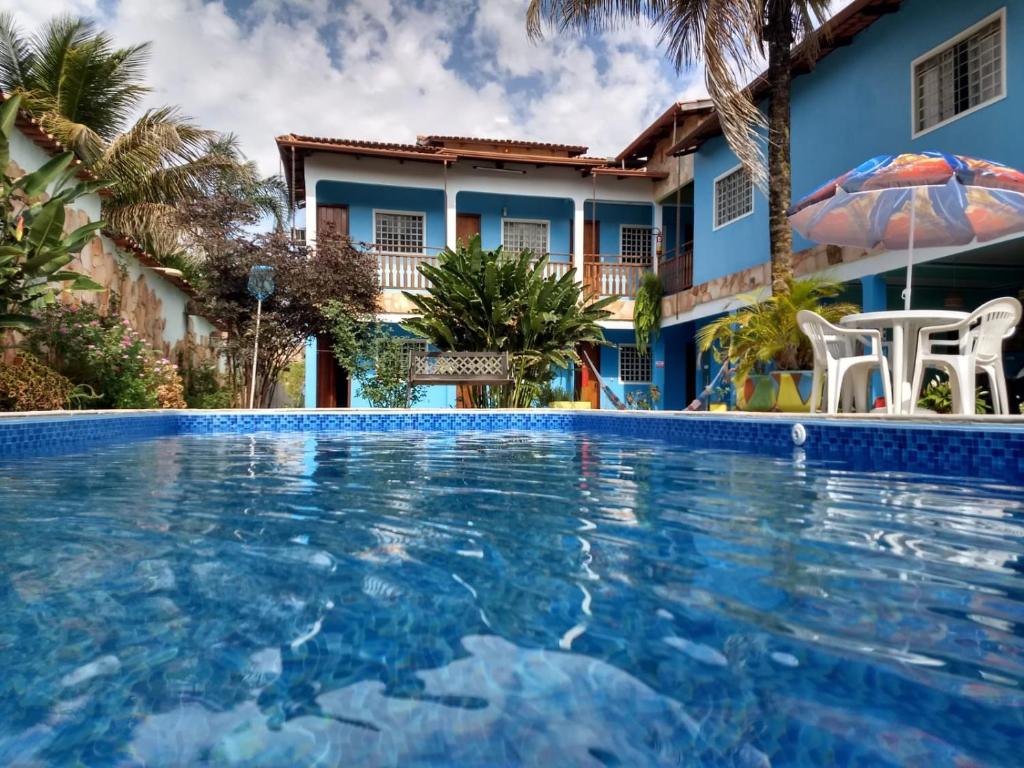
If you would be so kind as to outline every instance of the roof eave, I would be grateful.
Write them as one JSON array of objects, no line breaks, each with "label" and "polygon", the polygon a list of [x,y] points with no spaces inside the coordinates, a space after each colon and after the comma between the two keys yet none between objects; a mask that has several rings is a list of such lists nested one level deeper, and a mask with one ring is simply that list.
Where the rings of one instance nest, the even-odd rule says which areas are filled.
[{"label": "roof eave", "polygon": [[646,143],[656,139],[659,133],[667,129],[672,123],[675,117],[679,115],[698,114],[702,112],[710,112],[712,108],[712,102],[706,99],[684,102],[675,102],[646,128],[624,149],[614,159],[615,163],[620,163],[630,158],[641,147]]}]

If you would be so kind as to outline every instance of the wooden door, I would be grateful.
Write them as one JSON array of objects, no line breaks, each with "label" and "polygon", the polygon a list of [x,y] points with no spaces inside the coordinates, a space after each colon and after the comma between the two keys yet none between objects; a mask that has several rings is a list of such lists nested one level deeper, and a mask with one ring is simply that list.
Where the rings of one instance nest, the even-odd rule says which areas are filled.
[{"label": "wooden door", "polygon": [[480,235],[481,231],[481,217],[479,214],[459,213],[456,220],[456,242],[468,244],[474,236]]},{"label": "wooden door", "polygon": [[338,363],[333,352],[330,337],[326,336],[317,336],[317,378],[316,407],[323,408],[349,407],[349,381],[347,372]]},{"label": "wooden door", "polygon": [[317,205],[317,238],[340,237],[349,237],[349,209],[347,205]]},{"label": "wooden door", "polygon": [[591,402],[591,409],[600,409],[600,387],[596,377],[584,358],[586,355],[600,370],[600,349],[597,345],[590,343],[580,344],[578,351],[583,362],[580,368],[579,383],[579,400]]}]

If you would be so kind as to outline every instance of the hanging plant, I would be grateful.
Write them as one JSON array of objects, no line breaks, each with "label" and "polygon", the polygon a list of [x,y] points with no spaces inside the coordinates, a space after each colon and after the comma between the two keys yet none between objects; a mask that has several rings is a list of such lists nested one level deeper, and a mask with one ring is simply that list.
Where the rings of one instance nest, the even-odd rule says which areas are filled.
[{"label": "hanging plant", "polygon": [[637,350],[641,354],[646,354],[649,348],[650,342],[658,337],[661,315],[661,306],[663,294],[663,287],[659,276],[652,272],[648,272],[643,275],[634,303],[633,319],[635,331],[635,338]]}]

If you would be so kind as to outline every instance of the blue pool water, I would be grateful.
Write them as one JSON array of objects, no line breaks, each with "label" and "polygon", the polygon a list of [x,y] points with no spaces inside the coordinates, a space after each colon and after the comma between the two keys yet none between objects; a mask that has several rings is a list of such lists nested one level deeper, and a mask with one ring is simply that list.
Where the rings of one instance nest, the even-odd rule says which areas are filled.
[{"label": "blue pool water", "polygon": [[580,433],[184,436],[111,444],[73,457],[0,461],[0,765],[172,766],[187,765],[308,766],[1020,766],[1024,740],[1024,488],[963,480],[863,473],[735,452],[690,450],[660,442]]}]

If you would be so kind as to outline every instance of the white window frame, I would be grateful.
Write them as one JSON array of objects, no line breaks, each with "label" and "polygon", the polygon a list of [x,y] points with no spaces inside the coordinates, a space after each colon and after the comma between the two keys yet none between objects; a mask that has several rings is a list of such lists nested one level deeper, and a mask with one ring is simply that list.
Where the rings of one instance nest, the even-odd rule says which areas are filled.
[{"label": "white window frame", "polygon": [[623,350],[627,348],[636,350],[636,344],[618,344],[618,363],[619,381],[623,384],[631,384],[638,385],[651,384],[653,380],[653,373],[654,363],[653,356],[649,348],[646,356],[650,363],[646,380],[625,380],[622,375],[623,370],[622,361],[622,356]]},{"label": "white window frame", "polygon": [[744,170],[742,164],[738,164],[713,179],[712,190],[712,219],[713,231],[717,231],[744,219],[754,214],[756,202],[755,187],[752,178],[750,185],[750,209],[748,212],[730,220],[720,225],[717,224],[718,218],[717,212],[718,208],[717,185],[723,179],[741,170]]},{"label": "white window frame", "polygon": [[[910,65],[910,83],[911,95],[910,104],[911,134],[913,140],[918,138],[1001,101],[1007,97],[1007,74],[1008,70],[1006,12],[1006,7],[1004,6],[961,32],[936,46],[913,60]],[[917,67],[921,62],[933,57],[942,51],[969,37],[998,18],[1000,22],[1001,71],[1001,94],[922,130],[917,130],[917,100],[918,96]]]},{"label": "white window frame", "polygon": [[[620,224],[619,239],[619,260],[625,263],[644,264],[652,265],[656,249],[653,240],[653,225],[635,224]],[[649,258],[644,262],[640,256],[625,254],[623,246],[624,230],[627,229],[647,230],[649,247]]]},{"label": "white window frame", "polygon": [[[373,217],[373,232],[374,246],[382,253],[411,254],[417,254],[421,255],[425,253],[427,233],[427,219],[426,212],[422,211],[416,211],[389,209],[373,209],[372,213]],[[381,244],[377,242],[378,238],[378,232],[377,228],[378,218],[378,214],[392,215],[413,216],[419,217],[422,221],[422,225],[423,238],[420,247],[418,251],[389,251],[380,249]]]},{"label": "white window frame", "polygon": [[534,254],[538,258],[551,253],[551,221],[547,219],[535,219],[512,217],[502,217],[501,222],[501,243],[503,250],[505,247],[505,222],[513,223],[542,224],[545,226],[546,238],[546,249],[544,254]]}]

